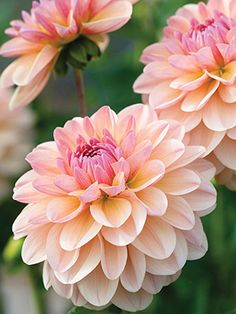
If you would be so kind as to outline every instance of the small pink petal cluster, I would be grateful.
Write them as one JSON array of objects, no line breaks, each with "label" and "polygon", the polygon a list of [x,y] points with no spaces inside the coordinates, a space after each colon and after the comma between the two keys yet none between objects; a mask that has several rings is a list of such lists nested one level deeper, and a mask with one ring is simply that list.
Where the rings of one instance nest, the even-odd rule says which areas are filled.
[{"label": "small pink petal cluster", "polygon": [[185,130],[178,122],[159,120],[151,107],[142,104],[128,107],[117,115],[108,107],[103,107],[91,117],[76,118],[66,123],[64,127],[56,129],[54,135],[55,141],[41,144],[26,157],[33,169],[20,178],[15,187],[14,198],[20,202],[28,204],[15,221],[13,228],[16,239],[27,236],[23,244],[22,255],[25,263],[32,264],[44,262],[43,278],[46,289],[52,286],[59,295],[71,299],[75,305],[96,309],[114,304],[120,308],[129,311],[144,310],[151,302],[152,296],[177,278],[186,261],[197,259],[203,256],[207,249],[207,242],[200,218],[213,210],[216,200],[216,192],[210,181],[215,173],[215,169],[210,162],[201,158],[204,147],[185,145],[183,141]]},{"label": "small pink petal cluster", "polygon": [[[225,167],[230,169],[231,173],[236,170],[236,162],[234,157],[236,150],[235,134],[236,122],[236,0],[210,0],[207,4],[201,3],[187,5],[177,11],[176,15],[170,18],[164,32],[164,37],[160,42],[152,45],[144,50],[141,60],[146,65],[143,73],[134,84],[134,90],[144,95],[144,99],[156,109],[161,119],[175,119],[184,125],[187,131],[190,131],[194,139],[202,137],[204,142],[208,141],[206,154],[214,150],[214,154]],[[202,141],[196,144],[203,145]]]},{"label": "small pink petal cluster", "polygon": [[14,114],[8,110],[8,103],[11,96],[8,90],[2,89],[0,87],[0,108],[1,112],[0,117],[0,202],[8,195],[6,194],[11,193],[11,186],[9,182],[10,177],[18,175],[24,171],[26,165],[24,161],[25,156],[32,148],[32,135],[31,128],[33,124],[34,118],[32,113],[29,109],[23,108],[17,110]]},{"label": "small pink petal cluster", "polygon": [[63,46],[73,41],[83,34],[93,40],[102,47],[106,41],[106,33],[112,32],[120,28],[127,23],[131,16],[132,12],[132,3],[138,1],[124,0],[88,0],[84,1],[76,0],[40,0],[39,2],[34,1],[30,14],[24,11],[22,13],[22,20],[16,20],[11,22],[11,27],[5,32],[13,38],[1,46],[0,53],[4,57],[20,57],[8,66],[3,73],[1,77],[1,84],[3,87],[18,86],[10,102],[10,108],[13,108],[26,105],[36,98],[43,89],[48,81]]}]

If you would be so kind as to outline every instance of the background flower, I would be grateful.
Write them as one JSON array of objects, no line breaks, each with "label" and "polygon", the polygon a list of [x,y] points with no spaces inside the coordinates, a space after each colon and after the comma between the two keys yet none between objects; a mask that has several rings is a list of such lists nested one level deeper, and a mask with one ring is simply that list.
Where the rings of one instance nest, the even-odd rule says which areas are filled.
[{"label": "background flower", "polygon": [[[106,33],[114,31],[120,28],[127,23],[131,16],[132,12],[132,8],[131,1],[126,0],[90,1],[47,0],[38,2],[34,1],[32,7],[30,14],[25,11],[22,12],[22,20],[15,20],[11,22],[11,26],[5,32],[13,38],[1,46],[0,54],[7,57],[20,57],[8,66],[1,76],[1,86],[8,87],[14,85],[18,86],[10,102],[10,108],[13,108],[26,105],[36,98],[48,82],[50,76],[63,49],[66,45],[79,39],[82,34],[98,44],[102,50],[107,44],[107,38]],[[78,42],[79,47],[75,47],[71,57],[74,64],[82,53]],[[88,50],[89,57],[94,56],[89,45]]]},{"label": "background flower", "polygon": [[117,115],[107,107],[100,108],[91,118],[76,118],[66,123],[64,128],[57,128],[54,133],[55,141],[41,144],[27,156],[27,160],[33,168],[16,182],[14,197],[18,201],[28,204],[15,221],[13,228],[16,239],[27,236],[22,249],[22,258],[29,265],[44,262],[44,283],[46,288],[53,287],[57,293],[67,298],[71,298],[74,304],[91,308],[98,308],[112,304],[129,311],[143,310],[151,303],[153,295],[177,278],[187,259],[193,260],[202,257],[207,249],[207,242],[200,218],[214,209],[216,200],[216,192],[210,181],[216,171],[211,163],[198,157],[204,153],[204,148],[199,146],[185,146],[182,141],[185,134],[184,129],[178,122],[158,120],[154,111],[147,105],[134,105],[123,110]]},{"label": "background flower", "polygon": [[[178,120],[185,125],[187,131],[192,131],[194,138],[198,137],[199,132],[204,133],[204,137],[212,140],[207,144],[212,150],[216,148],[215,153],[221,160],[225,167],[235,170],[235,161],[230,163],[227,159],[235,149],[234,136],[223,136],[229,132],[233,134],[236,123],[236,44],[235,40],[236,24],[235,1],[211,0],[206,4],[202,3],[186,5],[177,11],[176,15],[171,17],[168,21],[168,25],[164,30],[164,35],[161,41],[146,48],[140,60],[146,65],[143,74],[135,81],[134,90],[145,95],[145,99],[157,110],[161,119],[169,118]],[[216,147],[224,137],[223,143]],[[196,143],[203,145],[203,141]]]},{"label": "background flower", "polygon": [[14,114],[8,110],[8,102],[11,95],[8,91],[4,89],[0,89],[0,106],[1,110],[0,119],[0,203],[11,191],[11,186],[8,179],[20,174],[25,168],[26,164],[24,160],[25,155],[29,152],[32,147],[32,130],[31,130],[34,119],[31,111],[25,109],[16,111]]}]

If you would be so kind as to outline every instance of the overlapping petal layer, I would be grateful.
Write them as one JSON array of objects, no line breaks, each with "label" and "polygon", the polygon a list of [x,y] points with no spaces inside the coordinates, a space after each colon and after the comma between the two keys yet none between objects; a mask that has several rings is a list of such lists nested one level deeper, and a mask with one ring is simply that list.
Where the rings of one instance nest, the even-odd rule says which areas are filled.
[{"label": "overlapping petal layer", "polygon": [[117,115],[108,107],[103,107],[90,118],[76,118],[67,122],[63,128],[57,128],[54,133],[54,142],[44,143],[33,150],[27,157],[32,169],[16,182],[14,197],[18,201],[28,204],[15,221],[13,229],[16,238],[27,236],[22,249],[23,260],[29,264],[44,262],[43,279],[46,288],[53,287],[58,294],[71,299],[75,305],[98,309],[108,306],[112,303],[125,310],[134,311],[145,309],[150,303],[153,295],[177,278],[187,259],[196,259],[204,255],[207,249],[206,238],[199,218],[213,209],[216,201],[216,192],[210,181],[216,171],[211,163],[201,158],[204,153],[204,147],[186,145],[182,142],[185,134],[184,129],[178,122],[159,120],[150,106],[140,105],[129,106]]}]

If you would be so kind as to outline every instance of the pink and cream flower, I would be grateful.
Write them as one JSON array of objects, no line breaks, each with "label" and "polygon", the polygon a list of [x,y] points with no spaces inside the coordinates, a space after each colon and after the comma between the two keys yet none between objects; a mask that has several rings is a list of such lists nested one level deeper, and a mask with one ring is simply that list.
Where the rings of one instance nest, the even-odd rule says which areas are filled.
[{"label": "pink and cream flower", "polygon": [[120,28],[127,23],[131,16],[132,12],[132,1],[126,0],[90,0],[86,1],[74,0],[41,0],[38,2],[33,0],[33,4],[30,14],[24,11],[22,13],[22,20],[15,20],[11,22],[11,27],[5,31],[12,39],[1,46],[0,55],[7,57],[20,57],[6,68],[1,77],[1,84],[3,87],[18,86],[10,102],[10,108],[13,108],[26,105],[36,98],[46,85],[53,70],[62,49],[65,45],[75,40],[81,35],[87,36],[98,44],[102,48],[106,45],[107,39],[106,33],[112,32]]},{"label": "pink and cream flower", "polygon": [[[168,25],[164,30],[163,39],[158,43],[152,45],[145,49],[141,58],[142,62],[146,64],[143,74],[135,81],[134,90],[145,95],[144,99],[156,109],[161,119],[175,119],[184,125],[187,131],[199,132],[204,133],[204,137],[211,140],[206,150],[216,148],[216,155],[221,155],[223,164],[232,170],[232,163],[224,162],[236,146],[231,136],[226,135],[232,129],[236,127],[236,2],[232,0],[211,0],[206,4],[202,3],[196,4],[189,4],[178,10],[176,14],[169,19]],[[225,135],[224,141],[217,147]],[[196,144],[203,145],[203,141]]]},{"label": "pink and cream flower", "polygon": [[143,310],[151,303],[153,295],[177,278],[186,261],[201,258],[207,252],[207,242],[200,218],[210,212],[214,208],[216,200],[216,192],[210,181],[215,173],[215,169],[211,163],[201,158],[205,148],[198,146],[184,145],[183,140],[185,133],[184,129],[178,122],[159,120],[151,107],[140,104],[128,107],[116,115],[109,107],[103,107],[91,117],[76,118],[66,123],[64,127],[55,129],[54,141],[39,145],[26,158],[32,169],[20,178],[14,190],[14,200],[28,204],[15,221],[13,228],[16,239],[26,236],[22,251],[23,261],[29,265],[44,262],[43,278],[46,289],[52,286],[59,295],[71,299],[75,305],[98,309],[113,304],[125,310],[132,311]]}]

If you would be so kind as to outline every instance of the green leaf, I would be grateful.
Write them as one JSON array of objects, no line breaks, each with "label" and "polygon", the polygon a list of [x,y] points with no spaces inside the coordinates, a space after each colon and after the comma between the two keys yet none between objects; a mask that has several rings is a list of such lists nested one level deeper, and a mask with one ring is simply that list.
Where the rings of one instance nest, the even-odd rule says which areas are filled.
[{"label": "green leaf", "polygon": [[79,314],[79,309],[81,308],[77,307],[74,307],[68,311],[67,314]]},{"label": "green leaf", "polygon": [[66,75],[68,70],[67,59],[67,51],[65,50],[63,51],[62,51],[59,57],[55,66],[55,69],[54,69],[57,75],[62,77]]},{"label": "green leaf", "polygon": [[87,38],[85,38],[83,42],[84,43],[82,43],[86,50],[88,56],[93,57],[99,57],[101,56],[101,52],[99,48],[94,41],[91,40]]},{"label": "green leaf", "polygon": [[15,240],[14,241],[13,237],[10,237],[10,238],[8,241],[6,246],[3,251],[3,260],[7,266],[10,271],[17,271],[18,269],[22,264],[21,255],[21,251],[23,243],[23,239]]},{"label": "green leaf", "polygon": [[68,63],[74,68],[82,70],[84,70],[84,69],[86,66],[87,62],[80,62],[71,56],[69,55],[67,59]]},{"label": "green leaf", "polygon": [[86,49],[79,41],[77,41],[73,43],[68,47],[70,57],[71,57],[78,62],[83,64],[84,63],[86,64],[88,60],[87,58],[87,54]]}]

